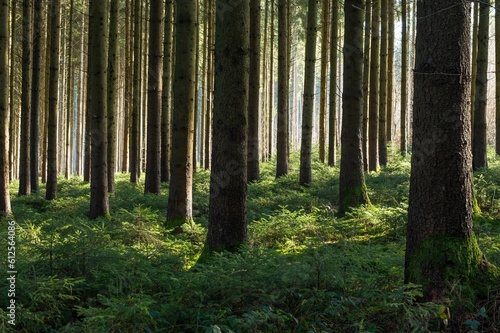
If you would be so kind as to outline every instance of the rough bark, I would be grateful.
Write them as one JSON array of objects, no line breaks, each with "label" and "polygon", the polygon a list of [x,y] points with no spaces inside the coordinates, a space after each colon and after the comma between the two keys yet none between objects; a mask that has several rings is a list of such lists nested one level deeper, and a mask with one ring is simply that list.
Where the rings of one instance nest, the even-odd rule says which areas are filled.
[{"label": "rough bark", "polygon": [[338,1],[332,1],[331,35],[330,58],[330,78],[329,101],[329,121],[328,164],[330,166],[336,166],[337,142],[336,138],[337,128],[337,72],[338,42],[339,6]]},{"label": "rough bark", "polygon": [[118,45],[118,0],[111,0],[109,10],[109,39],[107,69],[107,95],[106,99],[107,107],[107,139],[108,143],[107,158],[107,162],[108,188],[108,192],[114,192],[116,161],[117,136],[116,123],[117,106],[118,88],[117,84],[118,72],[118,57],[117,53]]},{"label": "rough bark", "polygon": [[[461,297],[471,298],[486,296],[487,286],[493,282],[498,283],[500,272],[486,261],[479,248],[472,229],[472,161],[470,140],[470,114],[469,110],[470,78],[470,2],[453,0],[443,0],[438,2],[426,1],[418,2],[415,75],[413,147],[407,232],[407,244],[405,262],[405,281],[423,285],[423,301],[442,301],[449,296],[450,287],[459,283],[464,286]],[[457,43],[448,43],[451,39]]]},{"label": "rough bark", "polygon": [[368,103],[369,99],[369,85],[370,71],[371,27],[371,10],[372,6],[371,4],[371,0],[367,0],[365,7],[365,15],[364,38],[364,54],[363,77],[363,114],[362,137],[362,143],[363,159],[364,171],[368,171],[368,117],[369,107]]},{"label": "rough bark", "polygon": [[362,141],[363,99],[363,46],[364,0],[346,0],[344,9],[345,17],[344,50],[344,74],[343,105],[343,123],[341,137],[341,158],[339,188],[339,215],[343,215],[349,208],[369,203],[364,177],[364,173],[362,153]]},{"label": "rough bark", "polygon": [[400,129],[400,150],[402,156],[406,156],[407,150],[407,118],[408,96],[407,89],[408,81],[407,77],[408,71],[408,47],[407,18],[407,4],[406,0],[402,0],[401,4],[402,12],[401,16],[402,28],[402,41],[401,64],[401,106]]},{"label": "rough bark", "polygon": [[369,112],[368,155],[368,167],[370,171],[376,171],[379,166],[378,136],[379,118],[379,93],[380,83],[379,79],[380,61],[380,34],[379,30],[380,20],[380,0],[372,0],[372,7],[371,38],[370,74],[369,103]]},{"label": "rough bark", "polygon": [[9,184],[9,158],[8,154],[9,146],[8,140],[9,140],[9,63],[8,57],[9,47],[9,0],[1,0],[0,3],[0,192],[0,212],[7,217],[11,215],[11,208]]},{"label": "rough bark", "polygon": [[107,43],[108,26],[107,3],[100,0],[91,0],[89,8],[89,47],[88,66],[89,76],[88,87],[89,103],[88,107],[91,114],[91,178],[90,209],[89,217],[92,219],[102,216],[107,217],[109,213],[107,151],[108,142],[107,129],[107,63]]},{"label": "rough bark", "polygon": [[321,40],[321,62],[320,77],[321,81],[320,86],[320,101],[319,124],[319,159],[323,164],[325,161],[326,126],[327,93],[327,86],[328,80],[327,76],[328,62],[328,52],[330,41],[330,18],[331,20],[330,11],[330,1],[324,1],[323,4]]},{"label": "rough bark", "polygon": [[395,9],[394,0],[388,0],[388,48],[387,71],[387,100],[386,123],[386,139],[387,143],[391,143],[392,141],[393,111],[394,95],[394,53],[395,31],[395,14],[394,16]]},{"label": "rough bark", "polygon": [[500,0],[495,0],[495,84],[495,95],[496,105],[495,109],[496,139],[495,138],[496,155],[500,155]]},{"label": "rough bark", "polygon": [[312,140],[315,87],[315,72],[316,56],[317,12],[317,0],[308,0],[307,29],[305,53],[306,53],[305,62],[303,105],[302,116],[302,134],[301,141],[300,164],[300,176],[299,181],[301,185],[309,185],[312,181],[312,170],[311,166],[312,158]]},{"label": "rough bark", "polygon": [[160,194],[161,184],[161,171],[160,167],[161,157],[161,107],[162,89],[162,54],[163,24],[164,8],[163,1],[155,1],[150,3],[150,16],[148,78],[147,137],[147,157],[145,183],[145,193]]},{"label": "rough bark", "polygon": [[218,10],[216,17],[215,60],[215,81],[212,170],[210,184],[209,220],[205,254],[215,251],[236,251],[246,239],[247,150],[247,122],[250,52],[249,30],[250,24],[250,16],[249,3],[244,0],[233,4],[224,0],[217,0]]},{"label": "rough bark", "polygon": [[141,98],[141,47],[141,35],[140,33],[142,24],[141,19],[141,1],[137,0],[134,0],[134,22],[133,51],[134,55],[133,68],[133,81],[132,104],[131,121],[130,140],[129,159],[130,181],[134,183],[138,182],[140,175],[140,162],[141,158],[140,143],[140,120]]},{"label": "rough bark", "polygon": [[192,155],[195,95],[196,37],[196,25],[198,24],[196,0],[176,0],[176,36],[175,57],[176,61],[173,88],[173,107],[172,140],[172,153],[170,166],[171,176],[167,212],[167,226],[177,228],[185,222],[192,219]]},{"label": "rough bark", "polygon": [[387,0],[381,0],[381,27],[380,34],[381,32],[380,45],[380,75],[379,114],[378,140],[379,160],[379,164],[383,166],[387,165],[387,145],[386,130],[387,122],[386,124],[387,108],[387,81],[388,41],[387,37],[388,25]]}]

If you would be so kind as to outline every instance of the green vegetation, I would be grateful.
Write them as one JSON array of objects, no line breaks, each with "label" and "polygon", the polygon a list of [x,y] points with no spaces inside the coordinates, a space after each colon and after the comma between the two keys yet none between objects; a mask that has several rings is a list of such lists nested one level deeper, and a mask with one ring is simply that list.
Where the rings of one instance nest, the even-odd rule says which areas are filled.
[{"label": "green vegetation", "polygon": [[[475,303],[467,297],[468,292],[457,285],[450,297],[450,305],[415,302],[421,293],[418,285],[403,285],[405,231],[410,161],[396,157],[381,172],[367,174],[366,181],[372,205],[350,211],[342,218],[336,217],[339,170],[313,162],[313,182],[310,187],[298,186],[298,156],[293,154],[290,175],[274,180],[274,160],[262,166],[262,180],[249,185],[248,217],[249,243],[237,254],[217,254],[202,263],[196,263],[205,241],[208,209],[209,173],[203,170],[196,174],[194,184],[194,221],[182,225],[183,233],[175,233],[165,229],[168,187],[164,183],[161,196],[143,194],[143,183],[131,184],[126,175],[117,175],[116,192],[110,196],[111,218],[87,219],[89,203],[89,185],[77,178],[69,180],[60,179],[59,199],[47,202],[41,194],[11,198],[17,227],[16,331],[23,332],[343,332],[449,332],[451,321],[460,322],[464,333],[500,329],[500,286],[488,290],[488,301]],[[497,191],[500,180],[500,160],[490,157],[490,168],[475,174],[475,193],[481,213],[474,218],[477,243],[492,264],[500,266],[500,195]],[[0,297],[0,315],[6,319],[6,297]],[[0,246],[6,248],[7,228],[2,226]],[[11,325],[0,325],[0,332],[13,332]],[[4,278],[0,283],[2,293],[9,288]],[[6,261],[1,260],[0,269],[7,272]]]}]

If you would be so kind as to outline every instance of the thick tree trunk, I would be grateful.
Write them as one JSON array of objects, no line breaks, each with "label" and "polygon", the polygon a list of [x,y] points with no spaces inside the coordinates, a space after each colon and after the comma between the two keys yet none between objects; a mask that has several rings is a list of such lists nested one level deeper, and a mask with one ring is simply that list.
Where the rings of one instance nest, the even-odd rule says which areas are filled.
[{"label": "thick tree trunk", "polygon": [[289,91],[289,75],[287,61],[287,53],[289,40],[288,31],[288,24],[287,5],[289,0],[278,0],[278,113],[276,145],[277,160],[276,173],[277,178],[282,176],[288,174],[289,146],[289,129],[288,125],[289,121],[288,105]]},{"label": "thick tree trunk", "polygon": [[147,155],[145,187],[145,193],[160,194],[161,186],[161,171],[160,167],[161,155],[161,123],[162,71],[163,67],[162,59],[163,19],[164,8],[163,1],[156,1],[150,3],[150,20],[149,43],[148,91],[147,128]]},{"label": "thick tree trunk", "polygon": [[167,226],[177,228],[185,222],[192,219],[192,155],[194,116],[195,94],[196,38],[196,25],[198,24],[196,0],[176,0],[176,34],[175,73],[173,87],[173,101],[172,154],[170,167],[171,175],[167,212]]},{"label": "thick tree trunk", "polygon": [[138,182],[140,174],[140,162],[141,158],[140,143],[140,120],[141,98],[141,83],[140,79],[141,73],[141,50],[140,46],[141,42],[141,36],[140,32],[142,24],[141,19],[141,1],[137,0],[134,0],[134,26],[133,49],[134,53],[133,70],[133,83],[131,123],[129,158],[130,181],[134,183]]},{"label": "thick tree trunk", "polygon": [[22,26],[23,30],[22,49],[22,84],[21,107],[21,123],[19,173],[19,195],[27,195],[31,194],[30,159],[30,129],[31,107],[32,100],[31,99],[31,81],[32,37],[32,0],[23,0],[23,5]]},{"label": "thick tree trunk", "polygon": [[89,53],[88,62],[89,80],[88,85],[89,103],[88,107],[91,114],[91,179],[90,212],[89,216],[91,219],[109,215],[108,181],[107,176],[108,169],[107,164],[107,129],[107,71],[107,48],[106,44],[108,31],[107,3],[100,0],[91,0],[89,10],[90,14],[89,19]]},{"label": "thick tree trunk", "polygon": [[58,171],[57,162],[58,140],[57,128],[58,118],[58,96],[59,74],[59,53],[60,27],[61,22],[60,13],[60,0],[54,0],[50,2],[50,11],[51,15],[50,22],[50,71],[48,116],[47,121],[48,122],[47,129],[49,134],[47,141],[47,173],[46,196],[46,200],[54,200],[57,196],[57,179]]},{"label": "thick tree trunk", "polygon": [[118,71],[118,57],[117,53],[118,43],[118,0],[111,0],[109,12],[110,12],[109,27],[109,40],[107,70],[107,136],[108,145],[107,156],[108,192],[114,192],[116,161],[116,145],[117,141],[116,128],[116,119],[118,89],[117,85]]},{"label": "thick tree trunk", "polygon": [[478,33],[477,68],[477,73],[475,77],[476,92],[475,94],[473,120],[473,139],[472,143],[473,169],[477,170],[481,168],[487,167],[487,152],[486,148],[487,144],[486,135],[487,126],[486,119],[487,93],[487,82],[489,31],[489,15],[490,3],[482,1],[480,5],[480,15]]},{"label": "thick tree trunk", "polygon": [[261,10],[260,5],[260,0],[250,0],[250,77],[248,109],[248,154],[247,161],[248,165],[247,170],[247,181],[252,182],[260,179],[260,168],[259,163],[260,159],[259,148],[260,144],[259,135],[259,124],[260,120],[259,115],[260,74],[260,56],[261,48],[260,25],[261,25],[260,14]]},{"label": "thick tree trunk", "polygon": [[363,101],[362,91],[363,71],[363,46],[364,0],[359,0],[345,0],[344,67],[343,114],[343,122],[341,138],[341,160],[339,186],[339,214],[343,215],[349,208],[369,203],[364,178],[364,173],[362,153],[362,129],[363,111],[362,107]]},{"label": "thick tree trunk", "polygon": [[215,251],[236,251],[246,239],[247,150],[247,118],[250,57],[250,44],[249,37],[250,17],[249,2],[241,1],[231,5],[224,1],[218,0],[218,11],[216,17],[215,80],[212,170],[210,184],[209,220],[207,239],[205,247],[205,254]]},{"label": "thick tree trunk", "polygon": [[300,178],[299,180],[301,185],[309,185],[312,181],[312,170],[311,166],[312,154],[312,142],[313,120],[314,107],[315,85],[316,44],[317,24],[316,18],[317,16],[317,0],[308,0],[307,32],[305,52],[306,53],[305,62],[304,85],[302,120],[302,134],[301,141],[300,164]]},{"label": "thick tree trunk", "polygon": [[11,207],[9,185],[9,158],[8,153],[9,147],[8,143],[9,131],[9,63],[8,55],[9,47],[9,0],[1,0],[0,3],[0,192],[0,212],[7,217],[11,215]]},{"label": "thick tree trunk", "polygon": [[[470,2],[451,0],[418,2],[418,10],[415,75],[413,147],[405,265],[405,282],[423,285],[424,301],[442,301],[456,281],[468,286],[460,289],[468,293],[461,297],[484,297],[489,283],[498,283],[500,272],[486,262],[478,246],[472,230],[472,167],[471,163],[469,95],[470,89]],[[449,44],[450,39],[457,42]]]}]

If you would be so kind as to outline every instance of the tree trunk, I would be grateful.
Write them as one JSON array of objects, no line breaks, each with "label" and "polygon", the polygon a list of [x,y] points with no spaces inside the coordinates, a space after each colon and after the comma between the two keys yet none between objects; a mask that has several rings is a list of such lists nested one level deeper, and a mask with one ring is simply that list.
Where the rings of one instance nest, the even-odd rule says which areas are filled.
[{"label": "tree trunk", "polygon": [[250,52],[250,17],[249,2],[241,1],[233,4],[218,0],[218,9],[216,17],[215,82],[212,168],[210,186],[209,221],[207,239],[204,251],[206,255],[214,251],[236,251],[246,239],[247,150],[247,115],[249,100],[248,92],[249,82]]},{"label": "tree trunk", "polygon": [[211,147],[212,119],[213,106],[214,68],[214,10],[214,0],[206,0],[208,15],[208,48],[207,85],[207,94],[205,112],[205,150],[204,154],[205,160],[205,169],[210,169],[210,163],[211,155],[210,151]]},{"label": "tree trunk", "polygon": [[11,207],[9,185],[9,158],[8,154],[9,112],[9,61],[8,57],[9,43],[9,0],[1,0],[0,3],[0,192],[0,211],[5,216],[9,217],[11,214]]},{"label": "tree trunk", "polygon": [[309,185],[312,181],[312,170],[311,166],[313,121],[315,88],[315,71],[316,49],[316,42],[317,24],[316,20],[317,14],[317,0],[308,0],[307,32],[305,52],[306,54],[305,62],[304,85],[302,120],[302,133],[300,159],[300,185]]},{"label": "tree trunk", "polygon": [[386,123],[386,142],[388,143],[392,142],[393,111],[394,93],[393,91],[394,87],[394,56],[395,20],[394,13],[395,9],[394,2],[396,0],[388,0],[388,48],[387,71],[387,100]]},{"label": "tree trunk", "polygon": [[[273,150],[273,134],[274,102],[274,46],[275,34],[274,30],[275,22],[275,1],[271,0],[271,10],[270,37],[270,46],[269,69],[268,98],[268,106],[269,110],[268,123],[267,129],[268,129],[267,135],[268,139],[268,153],[266,159],[268,160],[271,158]],[[280,72],[278,70],[278,76]],[[280,80],[278,77],[278,81]]]},{"label": "tree trunk", "polygon": [[108,182],[107,175],[108,170],[107,163],[107,129],[107,71],[107,48],[106,44],[108,31],[107,2],[99,0],[91,0],[89,10],[90,14],[89,19],[89,52],[88,63],[89,79],[88,84],[89,104],[88,106],[91,113],[91,179],[90,212],[89,217],[92,219],[102,216],[109,216]]},{"label": "tree trunk", "polygon": [[176,48],[175,59],[176,59],[173,89],[173,101],[172,154],[170,167],[171,175],[167,212],[167,226],[177,228],[184,223],[192,219],[192,155],[194,116],[195,94],[196,39],[198,39],[196,25],[198,24],[196,0],[176,0]]},{"label": "tree trunk", "polygon": [[370,64],[371,34],[371,20],[372,16],[371,12],[372,6],[372,0],[367,0],[365,7],[365,14],[364,37],[364,51],[363,80],[363,113],[362,136],[363,165],[364,171],[368,171],[368,133],[369,93]]},{"label": "tree trunk", "polygon": [[319,123],[319,159],[323,164],[325,161],[326,121],[327,95],[327,85],[328,81],[327,77],[328,59],[328,49],[330,41],[329,27],[330,25],[330,1],[324,1],[323,6],[321,44],[321,57],[320,80],[321,80],[320,87],[320,100]]},{"label": "tree trunk", "polygon": [[277,133],[277,140],[276,149],[277,156],[276,177],[278,178],[284,175],[288,174],[289,154],[288,156],[289,148],[289,131],[288,127],[289,119],[288,109],[289,87],[289,77],[287,61],[287,53],[289,40],[288,31],[288,24],[287,5],[289,0],[278,0],[278,110]]},{"label": "tree trunk", "polygon": [[65,178],[68,179],[72,173],[71,166],[72,162],[71,145],[71,128],[73,112],[73,100],[72,93],[74,85],[73,78],[73,50],[73,24],[74,0],[70,0],[69,8],[68,31],[67,59],[66,86],[66,124],[64,128],[66,145],[64,151],[66,152],[65,161]]},{"label": "tree trunk", "polygon": [[116,116],[118,89],[117,85],[118,69],[118,58],[117,54],[118,42],[118,0],[111,0],[109,12],[110,12],[109,25],[109,40],[107,70],[107,133],[108,148],[107,153],[107,162],[108,168],[107,172],[108,176],[108,192],[114,192],[116,161],[116,145],[117,141],[116,134]]},{"label": "tree trunk", "polygon": [[174,0],[166,0],[166,13],[164,29],[164,47],[162,91],[162,97],[161,132],[161,182],[168,182],[170,179],[170,172],[169,168],[170,160],[170,131],[171,125],[170,121],[171,115],[171,93],[172,71],[172,55],[173,27],[173,6]]},{"label": "tree trunk", "polygon": [[[15,84],[16,82],[14,72],[16,56],[15,38],[14,40],[13,38],[10,47],[10,69],[11,73],[9,81],[9,87],[10,91],[9,94],[10,98],[9,105],[10,112],[9,117],[9,165],[9,179],[15,179],[14,175],[17,175],[16,171],[17,157],[17,150],[16,146],[17,136],[14,132],[16,127],[16,98],[15,94],[16,90]],[[11,36],[16,36],[17,31],[16,27],[17,7],[17,0],[12,0],[11,7],[12,5],[12,12],[10,17],[11,25]]]},{"label": "tree trunk", "polygon": [[[121,172],[125,174],[128,170],[128,155],[129,151],[128,149],[129,145],[130,129],[131,99],[132,83],[131,85],[132,77],[132,61],[131,57],[124,57],[125,61],[124,94],[124,117],[123,132],[122,155],[122,161]],[[126,0],[126,6],[125,13],[126,17],[125,22],[125,43],[124,47],[126,52],[129,54],[133,54],[133,47],[132,30],[133,26],[132,9],[132,0]]]},{"label": "tree trunk", "polygon": [[41,93],[41,75],[42,71],[41,64],[42,59],[41,48],[43,30],[43,19],[42,0],[34,0],[33,21],[34,21],[33,38],[33,61],[32,84],[31,118],[30,131],[30,176],[31,192],[35,193],[39,191],[39,161],[40,133]]},{"label": "tree trunk", "polygon": [[500,11],[500,0],[495,0],[495,55],[495,92],[495,98],[496,102],[495,106],[496,134],[496,139],[495,143],[496,151],[496,155],[500,155]]},{"label": "tree trunk", "polygon": [[338,43],[339,5],[338,1],[332,1],[331,35],[330,58],[330,76],[329,105],[329,136],[328,165],[331,166],[336,166],[337,142],[336,138],[337,126],[337,110],[336,106],[337,102],[337,71]]},{"label": "tree trunk", "polygon": [[486,121],[487,91],[488,48],[489,40],[489,12],[490,6],[489,2],[481,2],[480,7],[478,34],[477,73],[475,79],[476,90],[474,103],[473,124],[473,138],[472,143],[473,169],[477,170],[481,168],[487,167],[487,152],[486,148],[487,144],[486,135],[487,126]]},{"label": "tree trunk", "polygon": [[369,203],[364,177],[364,173],[362,153],[362,138],[363,102],[362,90],[363,76],[363,46],[364,0],[345,0],[344,62],[343,118],[341,140],[341,160],[339,186],[339,214],[343,215],[349,208]]},{"label": "tree trunk", "polygon": [[407,91],[408,81],[407,77],[408,69],[408,46],[407,21],[407,5],[406,0],[402,0],[401,4],[402,12],[401,16],[402,28],[402,32],[401,73],[401,105],[400,128],[400,149],[402,157],[406,156],[407,148],[407,128],[406,124],[408,101],[407,103],[408,95]]},{"label": "tree trunk", "polygon": [[260,0],[250,0],[250,79],[248,103],[248,135],[247,180],[249,183],[260,179],[260,171],[259,162],[260,158],[259,149],[260,144],[259,135],[259,105],[260,83],[260,51],[261,46],[260,25],[261,25],[260,14],[261,10],[260,5]]},{"label": "tree trunk", "polygon": [[387,165],[387,147],[386,128],[387,124],[386,122],[387,106],[387,60],[388,56],[387,52],[388,48],[388,44],[387,33],[388,29],[387,12],[387,0],[381,0],[381,28],[380,51],[380,83],[379,106],[379,119],[378,138],[379,160],[379,164],[383,166]]},{"label": "tree trunk", "polygon": [[21,132],[20,136],[21,142],[20,146],[19,177],[19,195],[27,195],[31,194],[30,159],[30,135],[31,101],[31,81],[32,37],[32,0],[23,0],[22,29],[23,27],[22,52],[22,84],[21,107]]},{"label": "tree trunk", "polygon": [[47,173],[46,196],[46,200],[54,200],[57,196],[57,177],[58,173],[57,162],[58,138],[57,130],[58,118],[58,96],[59,74],[59,46],[61,22],[60,11],[60,0],[54,0],[50,2],[50,11],[51,15],[50,22],[50,71],[48,116],[47,121],[48,125],[47,129],[49,133],[47,143]]},{"label": "tree trunk", "polygon": [[467,294],[460,296],[471,300],[477,296],[484,297],[489,283],[498,283],[500,272],[486,262],[472,231],[472,173],[470,141],[470,110],[468,104],[470,95],[470,2],[451,0],[419,2],[417,28],[415,75],[413,147],[407,232],[407,244],[405,262],[405,282],[423,285],[423,301],[441,302],[458,280],[465,286],[461,289]]},{"label": "tree trunk", "polygon": [[156,1],[150,3],[150,16],[148,78],[148,92],[147,147],[147,155],[145,187],[145,193],[160,194],[161,186],[161,171],[160,167],[161,155],[161,116],[162,80],[162,56],[163,22],[164,8],[163,1]]},{"label": "tree trunk", "polygon": [[134,36],[133,40],[134,47],[133,76],[133,91],[132,104],[131,127],[130,140],[129,159],[130,181],[137,184],[140,174],[140,132],[141,84],[140,78],[141,58],[140,46],[141,42],[141,36],[140,31],[141,25],[141,18],[140,14],[141,10],[141,1],[137,0],[134,0]]},{"label": "tree trunk", "polygon": [[380,35],[379,31],[380,19],[380,0],[372,0],[372,7],[371,38],[370,76],[369,109],[369,138],[368,165],[370,171],[376,171],[379,166],[378,138],[379,116],[379,90],[380,50]]}]

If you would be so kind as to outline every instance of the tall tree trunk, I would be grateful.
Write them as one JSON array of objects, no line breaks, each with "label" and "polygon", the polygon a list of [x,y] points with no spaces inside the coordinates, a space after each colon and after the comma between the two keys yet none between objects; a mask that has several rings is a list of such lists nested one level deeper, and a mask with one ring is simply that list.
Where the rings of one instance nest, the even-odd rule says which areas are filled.
[{"label": "tall tree trunk", "polygon": [[475,79],[476,83],[476,91],[474,103],[473,124],[473,138],[472,143],[473,169],[477,170],[481,168],[487,167],[487,152],[486,148],[487,144],[486,135],[487,126],[486,119],[487,93],[488,46],[489,42],[489,12],[490,6],[489,2],[483,1],[480,5],[480,14],[478,34],[477,73]]},{"label": "tall tree trunk", "polygon": [[108,170],[107,163],[107,129],[107,71],[107,47],[106,45],[108,30],[107,2],[99,0],[90,0],[89,17],[89,52],[88,63],[89,79],[88,86],[89,102],[89,109],[92,115],[91,118],[91,179],[90,212],[89,217],[92,219],[102,216],[109,216],[108,182],[107,175]]},{"label": "tall tree trunk", "polygon": [[170,172],[169,168],[170,160],[170,131],[171,125],[170,121],[171,117],[171,93],[172,71],[172,59],[173,23],[173,6],[174,0],[166,0],[166,13],[164,29],[164,39],[163,50],[164,54],[163,63],[162,98],[161,131],[161,182],[168,182],[170,179]]},{"label": "tall tree trunk", "polygon": [[250,47],[249,35],[250,19],[249,1],[242,1],[232,4],[221,0],[217,0],[215,61],[215,83],[212,168],[210,186],[209,221],[205,253],[208,254],[213,251],[237,251],[246,238],[247,150],[247,122],[250,55],[248,51]]},{"label": "tall tree trunk", "polygon": [[260,83],[260,55],[261,49],[260,24],[261,26],[260,14],[261,10],[260,5],[260,0],[250,0],[250,79],[248,103],[248,134],[247,181],[252,182],[260,179],[260,171],[259,162],[260,158],[259,149],[260,144],[259,135],[259,105]]},{"label": "tall tree trunk", "polygon": [[470,95],[470,2],[452,0],[418,1],[418,11],[415,74],[413,149],[410,188],[405,265],[405,282],[420,284],[423,288],[423,301],[442,302],[451,287],[455,288],[457,282],[464,285],[460,290],[468,290],[467,297],[484,297],[489,283],[498,283],[500,272],[486,262],[474,236],[472,226],[472,172],[470,142],[470,110],[468,104]]},{"label": "tall tree trunk", "polygon": [[371,11],[372,7],[372,0],[367,0],[365,7],[364,43],[363,85],[363,114],[362,133],[362,137],[363,165],[364,171],[368,171],[368,132],[369,94],[370,64],[371,42],[371,23],[372,15]]},{"label": "tall tree trunk", "polygon": [[268,32],[269,12],[269,8],[270,0],[266,0],[264,3],[264,21],[263,28],[264,26],[263,47],[261,60],[262,66],[261,93],[261,115],[260,146],[260,159],[265,161],[267,157],[267,150],[268,146],[267,139],[267,129],[269,112],[269,108],[267,103],[268,99],[267,95],[268,85],[267,65],[268,43]]},{"label": "tall tree trunk", "polygon": [[331,166],[336,166],[337,142],[336,138],[337,126],[337,110],[336,106],[337,102],[337,71],[338,43],[339,5],[338,1],[332,1],[331,35],[330,58],[330,76],[329,105],[329,136],[328,165]]},{"label": "tall tree trunk", "polygon": [[32,0],[23,0],[23,5],[22,26],[23,30],[22,51],[22,84],[21,107],[21,133],[20,137],[21,141],[20,151],[19,190],[19,195],[27,195],[31,194],[30,159],[30,129],[31,107],[31,80],[32,38]]},{"label": "tall tree trunk", "polygon": [[363,81],[363,46],[364,0],[346,0],[344,9],[345,15],[344,50],[344,77],[343,104],[343,122],[341,138],[341,160],[339,186],[339,214],[343,215],[349,208],[369,203],[364,177],[362,153],[362,138],[361,133],[362,129],[363,107],[362,85]]},{"label": "tall tree trunk", "polygon": [[379,105],[380,93],[379,89],[380,51],[380,35],[379,31],[380,19],[380,0],[372,0],[371,42],[370,72],[369,113],[369,139],[368,164],[370,172],[378,169],[379,165],[378,137],[379,117]]},{"label": "tall tree trunk", "polygon": [[33,21],[34,21],[33,32],[33,61],[32,84],[32,90],[30,136],[30,176],[31,192],[39,192],[39,161],[40,133],[41,93],[41,75],[42,71],[41,64],[42,59],[41,48],[43,30],[43,19],[42,0],[34,0]]},{"label": "tall tree trunk", "polygon": [[387,72],[388,44],[387,33],[388,29],[387,12],[387,0],[381,0],[381,28],[380,51],[380,83],[379,106],[379,119],[378,138],[379,160],[380,165],[385,166],[387,163],[387,145],[386,130],[387,122],[386,124],[387,104]]},{"label": "tall tree trunk", "polygon": [[[124,57],[125,61],[124,94],[124,119],[123,132],[122,155],[122,161],[121,172],[125,174],[128,170],[128,160],[130,132],[131,99],[132,83],[131,85],[132,77],[132,61],[131,57]],[[129,54],[133,54],[133,45],[132,30],[133,26],[132,9],[132,0],[126,0],[125,19],[125,43],[124,47],[126,52]]]},{"label": "tall tree trunk", "polygon": [[150,4],[150,20],[149,43],[148,87],[147,128],[147,155],[145,187],[145,193],[160,194],[161,186],[161,171],[160,167],[161,155],[161,116],[162,80],[162,52],[163,24],[164,8],[163,1],[157,1]]},{"label": "tall tree trunk", "polygon": [[278,113],[276,145],[277,160],[276,173],[276,177],[278,178],[289,173],[288,172],[289,148],[289,132],[288,128],[289,118],[288,108],[289,88],[289,75],[287,61],[287,53],[289,40],[288,29],[289,22],[288,21],[287,9],[289,0],[278,0]]},{"label": "tall tree trunk", "polygon": [[477,68],[478,46],[478,32],[480,15],[479,8],[479,1],[474,2],[472,15],[473,15],[472,39],[472,68],[471,97],[471,124],[472,122],[471,131],[471,137],[473,142],[474,134],[474,112],[476,96],[476,86]]},{"label": "tall tree trunk", "polygon": [[495,88],[496,112],[495,110],[496,118],[496,140],[495,144],[496,150],[496,155],[500,155],[500,0],[495,0],[495,55],[495,77],[496,83]]},{"label": "tall tree trunk", "polygon": [[141,60],[141,50],[140,46],[141,42],[141,36],[140,31],[142,25],[140,11],[141,13],[141,1],[137,0],[134,0],[134,38],[133,36],[134,43],[133,82],[133,90],[132,107],[130,140],[129,159],[130,181],[137,184],[140,174],[140,132],[141,84],[140,78]]},{"label": "tall tree trunk", "polygon": [[116,145],[117,141],[116,128],[116,116],[118,89],[117,85],[118,69],[118,58],[117,54],[118,44],[118,0],[111,0],[109,10],[110,14],[109,23],[109,40],[107,70],[107,103],[107,139],[108,143],[107,156],[108,192],[114,192],[115,175],[116,167]]},{"label": "tall tree trunk", "polygon": [[71,127],[73,111],[73,100],[72,93],[74,85],[73,80],[73,70],[74,68],[72,56],[73,54],[73,24],[74,0],[70,0],[69,8],[68,31],[67,62],[66,83],[66,116],[65,137],[65,141],[66,145],[64,151],[65,149],[66,154],[64,162],[65,162],[65,178],[68,179],[72,172],[71,167],[72,156],[71,151],[71,139],[72,127]]},{"label": "tall tree trunk", "polygon": [[320,79],[321,79],[320,96],[319,129],[319,157],[321,162],[325,163],[325,153],[326,131],[326,119],[327,97],[327,85],[328,81],[327,77],[328,61],[328,51],[330,40],[330,36],[329,32],[330,26],[330,1],[325,1],[323,4],[321,51],[321,60]]},{"label": "tall tree trunk", "polygon": [[0,3],[0,192],[0,212],[5,216],[9,217],[11,214],[11,207],[9,185],[9,161],[8,150],[9,116],[9,61],[8,57],[9,43],[9,0],[1,0]]},{"label": "tall tree trunk", "polygon": [[316,40],[317,26],[316,18],[317,16],[317,0],[308,0],[307,32],[305,52],[306,54],[305,62],[304,85],[302,120],[302,133],[300,159],[300,185],[309,185],[312,181],[312,170],[311,166],[313,118],[314,111],[315,81]]},{"label": "tall tree trunk", "polygon": [[[10,98],[9,105],[10,112],[9,117],[9,165],[9,179],[15,179],[14,175],[17,175],[16,171],[17,157],[17,150],[16,145],[17,137],[14,132],[16,127],[16,110],[15,81],[16,83],[14,72],[16,56],[15,49],[16,51],[15,42],[13,38],[10,47],[10,69],[11,73],[9,81],[9,94]],[[12,11],[10,19],[11,23],[11,36],[15,36],[17,32],[16,26],[17,6],[17,0],[12,0],[11,7],[12,5]]]},{"label": "tall tree trunk", "polygon": [[205,161],[205,169],[210,169],[211,149],[211,144],[212,123],[214,84],[214,21],[214,0],[206,0],[208,15],[208,49],[209,57],[208,55],[207,77],[208,83],[205,113]]},{"label": "tall tree trunk", "polygon": [[46,199],[51,200],[55,199],[57,195],[57,177],[58,171],[57,164],[58,136],[57,132],[58,114],[58,96],[59,74],[59,46],[61,22],[60,11],[60,0],[54,0],[50,2],[50,11],[51,15],[50,22],[50,72],[48,116],[47,121],[48,125],[47,129],[49,133],[47,143],[47,172]]},{"label": "tall tree trunk", "polygon": [[176,0],[176,38],[175,69],[173,89],[173,104],[172,153],[170,168],[171,174],[167,212],[167,225],[178,229],[183,223],[192,219],[192,154],[195,98],[196,46],[197,32],[196,25],[198,24],[196,0]]},{"label": "tall tree trunk", "polygon": [[401,105],[400,128],[400,149],[402,156],[406,156],[407,150],[407,128],[406,124],[408,101],[407,102],[408,96],[407,90],[408,82],[407,76],[408,70],[408,45],[407,20],[407,4],[406,0],[402,0],[401,4],[402,12],[401,16],[402,28],[402,32],[401,73]]},{"label": "tall tree trunk", "polygon": [[394,93],[393,91],[394,87],[394,56],[395,20],[394,13],[395,9],[394,2],[396,0],[388,0],[388,48],[387,71],[387,100],[386,123],[386,140],[388,143],[392,142],[393,111]]},{"label": "tall tree trunk", "polygon": [[[271,10],[270,37],[270,46],[269,69],[268,98],[268,106],[269,110],[268,123],[268,131],[267,135],[268,139],[268,149],[267,160],[270,160],[273,150],[273,134],[274,102],[274,51],[274,46],[275,34],[274,30],[275,22],[275,1],[271,0]],[[278,70],[278,77],[280,72]],[[277,81],[280,81],[279,77]],[[279,90],[278,93],[279,96]]]}]

